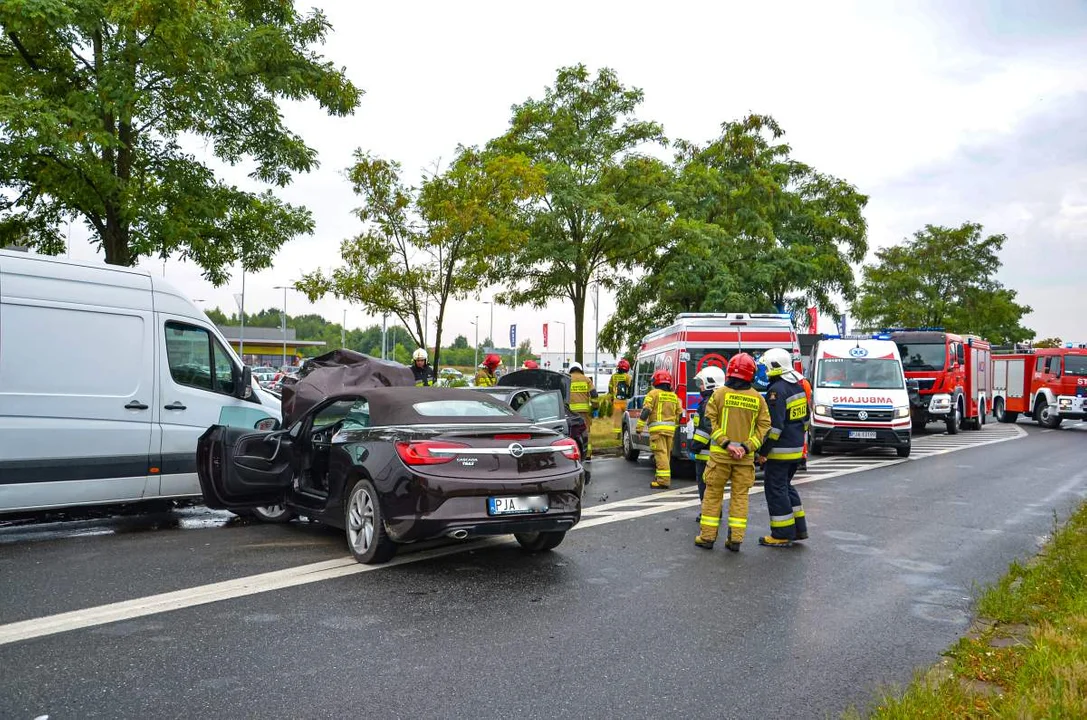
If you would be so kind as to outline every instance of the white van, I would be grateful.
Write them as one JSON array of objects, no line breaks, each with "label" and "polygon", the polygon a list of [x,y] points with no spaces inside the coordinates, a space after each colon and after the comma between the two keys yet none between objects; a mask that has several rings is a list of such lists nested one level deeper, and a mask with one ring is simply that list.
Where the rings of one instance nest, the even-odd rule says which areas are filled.
[{"label": "white van", "polygon": [[149,272],[0,250],[0,513],[201,496],[196,470],[197,439],[214,423],[270,429],[281,418],[279,401],[253,384],[251,376],[208,317],[178,291]]},{"label": "white van", "polygon": [[889,339],[852,337],[823,339],[818,342],[814,350],[812,363],[813,411],[811,419],[809,444],[812,454],[823,454],[825,446],[872,447],[894,447],[899,457],[908,457],[911,450],[911,427],[909,395],[897,345]]}]

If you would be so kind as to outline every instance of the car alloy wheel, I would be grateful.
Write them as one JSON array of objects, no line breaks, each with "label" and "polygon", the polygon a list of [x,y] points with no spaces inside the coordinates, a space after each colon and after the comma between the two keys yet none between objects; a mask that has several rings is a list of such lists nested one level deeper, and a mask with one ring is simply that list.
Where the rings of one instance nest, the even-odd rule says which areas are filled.
[{"label": "car alloy wheel", "polygon": [[352,489],[345,506],[345,527],[349,549],[357,561],[364,563],[382,563],[388,561],[396,553],[396,543],[390,539],[385,531],[383,517],[376,490],[369,480],[364,479],[357,482]]},{"label": "car alloy wheel", "polygon": [[252,516],[264,523],[286,523],[293,519],[294,515],[282,502],[278,504],[258,507],[253,509]]}]

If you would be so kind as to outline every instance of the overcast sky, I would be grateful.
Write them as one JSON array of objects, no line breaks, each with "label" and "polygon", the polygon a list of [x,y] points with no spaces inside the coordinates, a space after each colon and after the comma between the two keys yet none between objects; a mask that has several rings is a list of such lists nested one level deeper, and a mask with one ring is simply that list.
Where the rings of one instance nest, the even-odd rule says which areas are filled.
[{"label": "overcast sky", "polygon": [[[851,182],[868,195],[869,246],[873,249],[899,241],[927,223],[951,225],[973,220],[1008,237],[999,278],[1035,310],[1026,321],[1040,335],[1087,341],[1087,319],[1081,287],[1087,270],[1087,3],[1082,0],[782,2],[468,2],[363,3],[352,0],[320,2],[335,29],[323,52],[367,92],[354,116],[332,120],[310,105],[287,106],[287,122],[320,152],[321,169],[298,178],[281,196],[313,210],[317,232],[283,247],[273,269],[247,278],[247,311],[283,304],[283,294],[272,287],[289,283],[305,271],[338,265],[340,240],[358,232],[359,224],[349,211],[358,204],[342,174],[357,147],[401,162],[410,181],[439,159],[449,159],[458,143],[480,145],[507,129],[512,105],[542,94],[560,66],[614,67],[623,83],[644,89],[646,99],[638,116],[663,123],[667,137],[703,141],[716,136],[720,123],[754,111],[775,116],[799,159]],[[572,353],[572,310],[560,301],[544,310],[497,308],[494,314],[495,336],[504,345],[511,323],[540,350],[542,322],[568,321]],[[170,260],[164,275],[206,306],[232,309],[240,278],[213,289],[192,265]],[[349,328],[374,322],[360,310],[330,298],[312,306],[292,290],[287,299],[289,314],[313,310],[339,322],[346,308]],[[443,337],[474,336],[470,321],[478,312],[485,337],[490,320],[487,306],[469,301],[454,306]],[[91,258],[95,252],[73,225],[72,257]],[[239,184],[247,184],[244,168],[224,171]],[[609,298],[602,298],[601,323],[613,309]],[[561,328],[555,326],[551,343],[561,343]],[[143,265],[162,274],[161,261]]]}]

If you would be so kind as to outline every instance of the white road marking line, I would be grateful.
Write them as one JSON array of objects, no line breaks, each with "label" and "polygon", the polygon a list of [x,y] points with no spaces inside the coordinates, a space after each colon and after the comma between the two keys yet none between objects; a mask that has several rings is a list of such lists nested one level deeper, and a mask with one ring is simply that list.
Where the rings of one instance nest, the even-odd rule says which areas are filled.
[{"label": "white road marking line", "polygon": [[[361,565],[349,556],[155,595],[0,625],[0,645],[76,630],[312,583],[410,564],[480,548],[504,545],[513,542],[509,536],[500,536],[403,555],[384,565]],[[684,487],[586,508],[582,515],[591,516],[573,528],[577,530],[698,506],[697,487]],[[894,457],[871,457],[872,462],[856,467],[827,468],[828,472],[797,475],[794,486],[904,463],[913,460]],[[1017,433],[973,445],[948,447],[932,454],[942,454],[1021,438],[1028,434],[1016,426]],[[818,466],[835,458],[812,460],[812,464]],[[763,487],[754,487],[749,494],[763,494]],[[729,499],[731,494],[725,492],[724,499]]]}]

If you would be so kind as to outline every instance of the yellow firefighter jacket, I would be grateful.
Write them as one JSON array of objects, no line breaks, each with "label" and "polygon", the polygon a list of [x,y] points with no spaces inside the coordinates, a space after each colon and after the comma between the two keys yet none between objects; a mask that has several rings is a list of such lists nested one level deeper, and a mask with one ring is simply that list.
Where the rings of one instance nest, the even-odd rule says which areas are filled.
[{"label": "yellow firefighter jacket", "polygon": [[678,396],[674,392],[654,388],[646,395],[637,428],[640,433],[647,424],[650,435],[661,434],[674,435],[680,413],[680,405]]},{"label": "yellow firefighter jacket", "polygon": [[596,393],[592,380],[582,373],[575,371],[569,374],[571,379],[570,388],[570,395],[569,404],[570,410],[576,413],[592,413],[592,396]]},{"label": "yellow firefighter jacket", "polygon": [[[752,388],[738,390],[726,386],[716,389],[707,404],[706,412],[712,427],[710,452],[712,462],[752,464],[756,453],[771,427],[771,420],[766,402],[760,393]],[[728,444],[733,442],[745,445],[748,453],[740,460],[733,460],[727,451]]]}]

